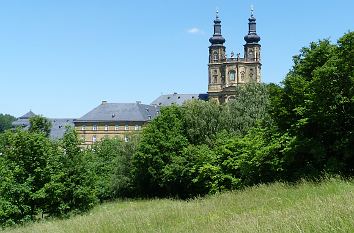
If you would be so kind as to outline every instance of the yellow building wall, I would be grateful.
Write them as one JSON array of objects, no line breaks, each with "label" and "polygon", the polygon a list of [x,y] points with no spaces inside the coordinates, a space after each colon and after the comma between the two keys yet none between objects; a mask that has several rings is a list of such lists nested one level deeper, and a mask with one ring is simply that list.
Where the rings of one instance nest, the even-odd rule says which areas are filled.
[{"label": "yellow building wall", "polygon": [[99,141],[106,137],[111,138],[117,137],[123,140],[129,140],[129,135],[135,133],[139,133],[142,129],[145,123],[141,122],[128,122],[127,124],[123,123],[111,123],[113,122],[107,123],[103,122],[97,123],[88,123],[76,122],[75,125],[75,129],[78,134],[79,139],[81,140],[82,145],[87,145],[85,146],[91,145],[95,142]]}]

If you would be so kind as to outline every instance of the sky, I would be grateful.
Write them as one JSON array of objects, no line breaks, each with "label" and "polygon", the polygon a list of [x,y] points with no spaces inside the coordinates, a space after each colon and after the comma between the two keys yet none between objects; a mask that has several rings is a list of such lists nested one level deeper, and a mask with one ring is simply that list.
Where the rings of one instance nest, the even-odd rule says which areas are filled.
[{"label": "sky", "polygon": [[149,104],[161,94],[178,93],[207,93],[208,40],[212,35],[216,8],[222,22],[222,34],[226,40],[226,53],[230,56],[231,51],[243,54],[244,37],[248,30],[248,19],[250,15],[250,6],[254,5],[254,15],[257,20],[257,34],[261,36],[262,55],[262,81],[266,83],[280,83],[292,66],[292,56],[298,54],[301,48],[313,41],[328,38],[334,43],[345,33],[354,29],[354,0],[300,0],[294,1],[266,0],[174,0],[127,1],[113,0],[62,0],[58,1],[38,0],[0,0],[0,112],[18,117],[31,110],[37,114],[53,118],[79,118],[100,104],[103,99],[109,102],[131,103],[138,101]]}]

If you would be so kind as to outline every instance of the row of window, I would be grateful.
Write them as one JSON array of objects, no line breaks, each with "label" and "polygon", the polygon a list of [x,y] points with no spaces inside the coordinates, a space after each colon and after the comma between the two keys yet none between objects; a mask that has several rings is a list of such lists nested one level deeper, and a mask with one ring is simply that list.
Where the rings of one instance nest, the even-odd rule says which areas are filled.
[{"label": "row of window", "polygon": [[[139,125],[135,125],[134,128],[134,130],[141,130],[141,126]],[[93,131],[97,131],[98,130],[98,126],[97,125],[93,125],[92,128]],[[115,125],[114,128],[115,131],[118,131],[119,129],[119,125]],[[109,130],[109,126],[107,125],[105,125],[104,128],[105,131],[108,131]],[[81,129],[82,131],[86,130],[86,126],[84,125],[82,125]],[[124,130],[129,130],[129,125],[125,125]]]},{"label": "row of window", "polygon": [[[230,81],[234,81],[235,80],[236,72],[234,70],[230,70],[232,71],[229,71],[229,79]],[[245,81],[245,72],[243,71],[241,71],[240,75],[241,81]],[[218,76],[214,74],[217,74],[216,70],[214,70],[213,83],[217,83],[217,78]],[[249,76],[252,81],[254,78],[253,69],[250,69],[250,71]]]},{"label": "row of window", "polygon": [[[97,137],[98,136],[94,135],[92,137],[92,142],[95,143],[97,141]],[[127,142],[129,141],[128,135],[127,137],[125,134],[124,139],[124,141]],[[83,137],[81,138],[84,143],[86,141],[85,136],[81,136]]]}]

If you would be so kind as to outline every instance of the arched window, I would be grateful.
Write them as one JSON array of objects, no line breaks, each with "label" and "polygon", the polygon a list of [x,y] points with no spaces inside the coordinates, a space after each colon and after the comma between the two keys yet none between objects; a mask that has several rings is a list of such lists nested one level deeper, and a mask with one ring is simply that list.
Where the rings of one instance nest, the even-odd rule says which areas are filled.
[{"label": "arched window", "polygon": [[257,81],[255,80],[255,76],[253,70],[253,69],[250,69],[249,78],[251,82]]},{"label": "arched window", "polygon": [[241,77],[241,81],[244,81],[245,77],[245,72],[243,70],[240,75]]},{"label": "arched window", "polygon": [[229,79],[230,81],[234,81],[235,79],[235,72],[236,71],[233,70],[229,71]]},{"label": "arched window", "polygon": [[216,51],[214,51],[213,55],[213,59],[214,61],[218,61],[219,57],[218,59],[218,52]]}]

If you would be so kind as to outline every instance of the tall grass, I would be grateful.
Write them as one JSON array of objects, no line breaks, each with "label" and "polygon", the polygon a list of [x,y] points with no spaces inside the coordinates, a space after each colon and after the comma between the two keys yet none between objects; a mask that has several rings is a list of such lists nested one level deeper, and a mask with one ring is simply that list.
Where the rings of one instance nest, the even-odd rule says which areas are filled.
[{"label": "tall grass", "polygon": [[281,183],[253,187],[240,191],[235,191],[187,201],[162,199],[164,200],[156,200],[120,201],[101,205],[85,215],[72,217],[66,220],[51,220],[11,229],[6,229],[2,232],[27,232],[40,233],[49,232],[53,233],[108,232],[219,232],[354,232],[354,182],[335,179],[331,179],[318,184],[306,182],[292,186]]}]

